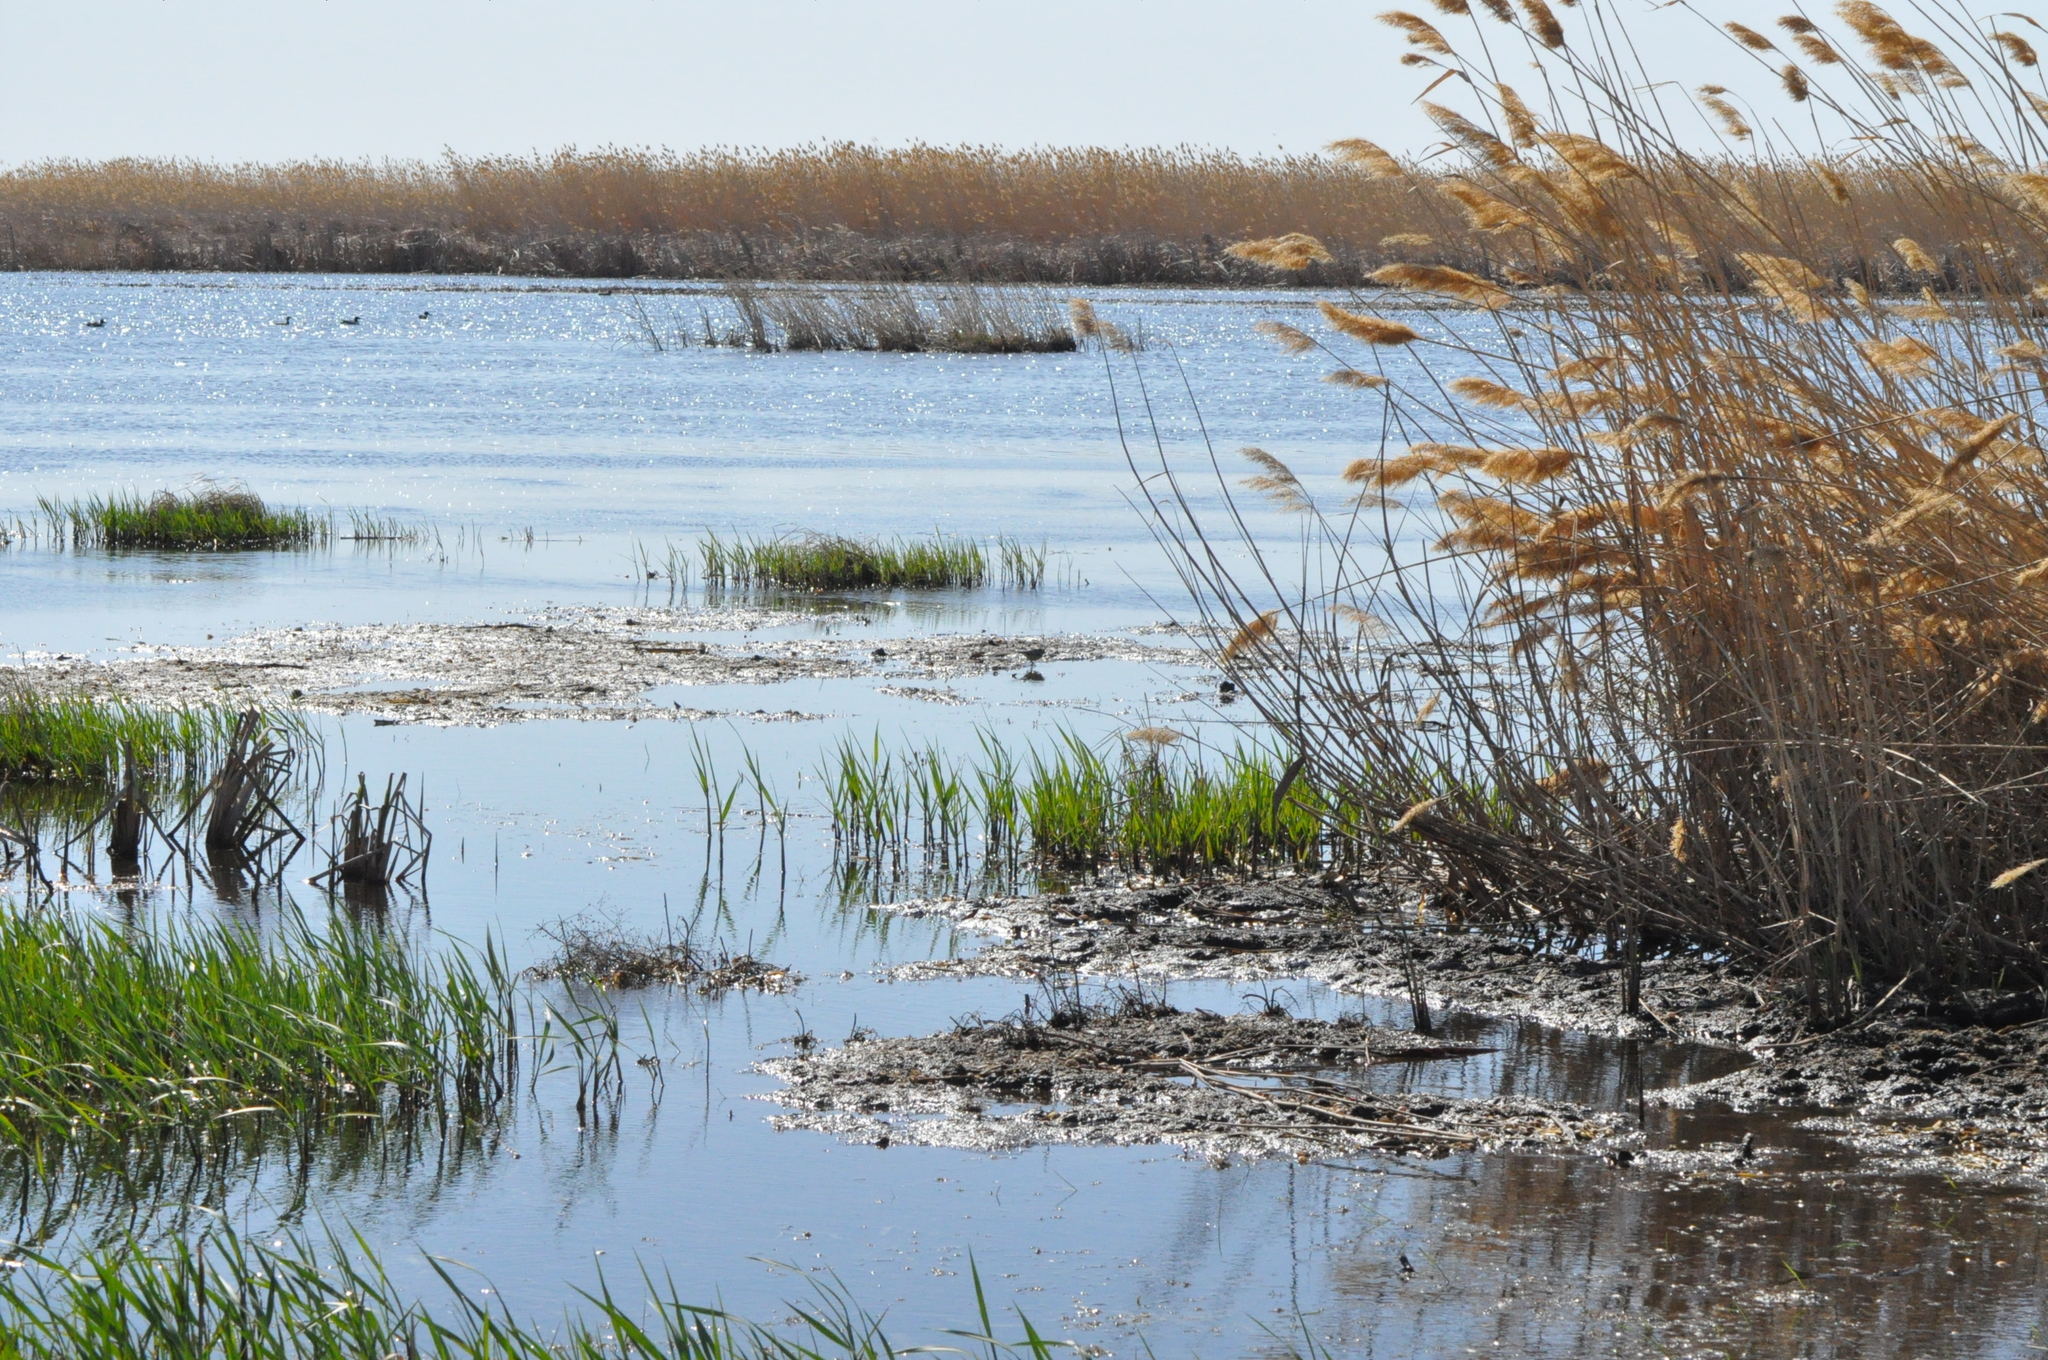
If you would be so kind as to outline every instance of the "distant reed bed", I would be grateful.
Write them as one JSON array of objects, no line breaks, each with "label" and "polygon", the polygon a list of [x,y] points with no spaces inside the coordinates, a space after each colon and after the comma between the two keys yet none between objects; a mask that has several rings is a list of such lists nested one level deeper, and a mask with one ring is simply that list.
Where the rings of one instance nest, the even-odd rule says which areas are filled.
[{"label": "distant reed bed", "polygon": [[[1272,322],[1271,337],[1300,353],[1323,351],[1361,402],[1358,445],[1343,464],[1291,465],[1251,448],[1239,496],[1257,496],[1300,518],[1307,562],[1209,517],[1164,479],[1149,478],[1157,524],[1221,638],[1217,659],[1335,797],[1455,915],[1603,931],[1636,966],[1649,949],[1705,943],[1771,969],[1824,1026],[1864,1013],[1905,984],[1969,1011],[1983,988],[2048,997],[2048,463],[2045,440],[2048,93],[2031,38],[1948,2],[1916,5],[1904,22],[1865,0],[1842,0],[1832,30],[1794,13],[1765,31],[1692,19],[1729,64],[1762,64],[1778,77],[1784,108],[1751,113],[1710,84],[1690,93],[1641,69],[1613,12],[1438,0],[1440,24],[1408,13],[1383,16],[1412,44],[1408,63],[1464,71],[1457,107],[1424,104],[1463,161],[1437,178],[1491,244],[1491,273],[1406,263],[1373,274],[1393,295],[1463,312],[1450,327],[1383,312],[1388,293],[1325,306],[1313,331]],[[1239,253],[1284,272],[1315,256],[1313,239],[1286,235],[1241,243]],[[1342,152],[1388,186],[1411,184],[1413,171],[1362,138]],[[1670,132],[1681,121],[1717,129],[1723,151],[1689,154]],[[1640,966],[1629,968],[1624,1001],[1640,1000]]]},{"label": "distant reed bed", "polygon": [[[1287,281],[1354,284],[1388,263],[1444,263],[1505,281],[1486,208],[1467,203],[1463,175],[1429,166],[1394,182],[1343,152],[1259,158],[1196,148],[880,148],[841,142],[770,151],[567,150],[521,157],[447,157],[435,162],[311,162],[227,165],[173,160],[42,161],[0,173],[6,268],[491,273],[549,276],[1021,282],[1084,284],[1265,282],[1272,278],[1226,250],[1230,242],[1303,232],[1321,245]],[[1733,156],[1712,166],[1719,184],[1749,187],[1754,202],[1708,195],[1698,209],[1720,223],[1708,238],[1796,224],[1830,262],[1901,281],[1882,233],[1913,235],[1945,264],[1966,252],[1971,238],[1953,237],[1927,183],[1883,159],[1814,159],[1802,174],[1748,183],[1749,168]]]}]

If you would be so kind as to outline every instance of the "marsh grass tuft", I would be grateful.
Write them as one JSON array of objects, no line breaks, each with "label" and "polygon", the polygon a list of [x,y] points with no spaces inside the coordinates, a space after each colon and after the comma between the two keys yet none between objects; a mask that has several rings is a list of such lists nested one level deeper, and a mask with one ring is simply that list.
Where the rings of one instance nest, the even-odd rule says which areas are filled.
[{"label": "marsh grass tuft", "polygon": [[326,544],[334,536],[331,521],[299,508],[272,507],[244,487],[202,485],[183,492],[161,491],[149,496],[133,491],[68,500],[41,498],[38,507],[56,543],[76,549],[144,549],[202,551],[271,548],[308,548]]},{"label": "marsh grass tuft", "polygon": [[[201,782],[229,747],[241,714],[227,707],[163,709],[91,697],[81,693],[48,693],[20,680],[0,681],[0,780],[15,783],[60,783],[112,787],[121,781],[124,766],[131,762],[159,777]],[[306,745],[311,737],[299,722],[285,714],[261,714],[260,725],[294,747]]]},{"label": "marsh grass tuft", "polygon": [[928,1347],[900,1347],[836,1278],[807,1275],[811,1297],[787,1304],[788,1321],[772,1327],[680,1299],[672,1282],[641,1273],[625,1298],[603,1276],[582,1294],[584,1311],[545,1325],[520,1319],[502,1297],[444,1257],[428,1262],[446,1290],[428,1301],[403,1298],[367,1240],[331,1230],[323,1241],[295,1232],[288,1242],[262,1245],[226,1226],[199,1237],[153,1246],[136,1239],[70,1258],[25,1252],[0,1277],[0,1326],[8,1355],[30,1360],[232,1356],[240,1360],[388,1360],[394,1356],[433,1356],[445,1360],[874,1360],[932,1352],[1048,1360],[1071,1344],[1047,1340],[1017,1311],[1012,1338],[1003,1340],[977,1269],[972,1272],[974,1318]]},{"label": "marsh grass tuft", "polygon": [[988,731],[981,734],[979,755],[958,759],[936,745],[892,751],[876,736],[864,742],[847,737],[821,772],[840,852],[851,859],[901,859],[911,850],[921,851],[928,863],[961,864],[979,848],[981,856],[1081,871],[1115,868],[1148,873],[1204,873],[1303,864],[1326,866],[1348,861],[1358,845],[1354,813],[1324,798],[1298,777],[1300,766],[1253,747],[1205,758],[1160,728],[1141,728],[1101,749],[1072,732],[1061,732],[1048,751],[1031,750],[1021,761]]},{"label": "marsh grass tuft", "polygon": [[238,925],[168,924],[134,931],[91,917],[49,909],[0,913],[0,975],[8,979],[8,1005],[0,1011],[0,1141],[28,1144],[252,1116],[390,1115],[434,1104],[474,1110],[496,1097],[504,1083],[508,979],[492,945],[479,957],[453,950],[428,958],[407,951],[385,935],[336,916],[320,932],[290,911],[264,938]]},{"label": "marsh grass tuft", "polygon": [[901,283],[838,285],[799,283],[771,285],[735,281],[725,285],[725,294],[739,325],[718,332],[707,315],[703,326],[707,343],[767,350],[928,352],[994,354],[1070,352],[1077,348],[1077,334],[1053,296],[1041,290],[960,284],[923,286]]},{"label": "marsh grass tuft", "polygon": [[988,583],[993,568],[997,579],[1012,589],[1037,589],[1044,579],[1047,551],[1007,537],[997,538],[994,554],[975,541],[935,534],[926,539],[865,539],[819,534],[794,534],[769,538],[708,536],[699,543],[703,583],[711,592],[770,588],[814,592],[877,589],[973,589]]}]

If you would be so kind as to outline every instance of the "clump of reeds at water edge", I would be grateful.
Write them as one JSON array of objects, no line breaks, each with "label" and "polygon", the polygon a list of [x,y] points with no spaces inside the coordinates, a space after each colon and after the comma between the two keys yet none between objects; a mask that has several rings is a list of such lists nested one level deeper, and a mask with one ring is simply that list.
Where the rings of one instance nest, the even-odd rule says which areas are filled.
[{"label": "clump of reeds at water edge", "polygon": [[118,1137],[150,1129],[240,1118],[402,1113],[425,1104],[476,1108],[503,1087],[509,982],[496,952],[449,952],[431,959],[408,951],[383,933],[336,916],[318,930],[289,912],[264,938],[238,925],[165,924],[138,930],[56,908],[0,912],[0,975],[9,979],[8,1005],[0,1010],[0,1141],[17,1144],[88,1137]]},{"label": "clump of reeds at water edge", "polygon": [[334,534],[329,520],[300,508],[271,507],[247,488],[204,485],[179,492],[165,490],[146,496],[138,492],[119,492],[65,500],[41,498],[38,507],[56,543],[78,549],[136,548],[165,550],[210,551],[262,548],[306,548],[327,543]]},{"label": "clump of reeds at water edge", "polygon": [[[1538,3],[1443,21],[1389,15],[1422,55],[1468,73],[1467,112],[1424,106],[1466,161],[1451,189],[1498,262],[1490,277],[1419,264],[1378,271],[1386,288],[1463,314],[1387,318],[1388,293],[1325,306],[1323,347],[1360,393],[1366,445],[1343,467],[1255,458],[1250,489],[1300,517],[1317,562],[1312,577],[1250,538],[1251,569],[1228,570],[1192,506],[1161,483],[1153,507],[1193,592],[1225,637],[1229,672],[1309,762],[1315,784],[1360,809],[1450,909],[1472,918],[1545,919],[1611,932],[1625,953],[1698,942],[1750,959],[1796,984],[1819,1025],[1860,1012],[1901,982],[1964,1006],[1973,988],[2048,988],[2048,516],[2041,420],[2048,181],[2033,170],[2048,139],[2048,104],[2033,47],[2008,25],[1940,3],[1915,10],[1929,37],[1863,0],[1845,0],[1836,32],[1793,14],[1770,35],[1729,24],[1727,59],[1780,66],[1786,103],[1817,119],[1816,146],[1798,151],[1704,86],[1686,136],[1719,138],[1701,154],[1668,135],[1675,95],[1637,74],[1613,27],[1592,31]],[[1479,44],[1497,21],[1550,72],[1525,96]],[[1817,186],[1858,222],[1854,249],[1789,210]],[[1368,142],[1338,147],[1380,183],[1404,184],[1413,172]],[[1925,185],[1910,204],[1868,186]],[[1836,155],[1836,133],[1858,146],[1854,174]],[[1284,269],[1279,241],[1245,248]],[[1905,279],[1912,299],[1886,302],[1883,286]],[[1437,540],[1431,554],[1410,551],[1418,527]]]},{"label": "clump of reeds at water edge", "polygon": [[974,540],[937,534],[921,539],[884,539],[808,533],[768,537],[707,535],[699,544],[703,584],[712,591],[770,588],[813,592],[876,589],[973,589],[988,583],[992,575],[1008,589],[1036,589],[1043,583],[1047,551],[1007,536],[997,537],[993,553]]}]

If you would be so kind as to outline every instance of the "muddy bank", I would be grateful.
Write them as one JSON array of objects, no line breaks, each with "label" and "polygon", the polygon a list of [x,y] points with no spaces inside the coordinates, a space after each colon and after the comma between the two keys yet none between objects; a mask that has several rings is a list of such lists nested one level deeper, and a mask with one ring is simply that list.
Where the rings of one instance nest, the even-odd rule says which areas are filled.
[{"label": "muddy bank", "polygon": [[[148,704],[255,703],[333,714],[374,713],[382,722],[485,725],[537,718],[801,720],[829,715],[783,708],[711,709],[645,698],[652,687],[753,684],[809,679],[871,679],[888,692],[947,702],[962,701],[937,682],[976,676],[1011,676],[1027,696],[1040,667],[1078,661],[1119,660],[1187,665],[1194,653],[1114,636],[1023,637],[970,634],[877,638],[860,634],[858,614],[837,625],[821,625],[816,615],[771,608],[551,608],[517,620],[491,623],[321,626],[266,630],[200,647],[139,645],[108,661],[29,652],[14,670],[34,683]],[[747,633],[806,624],[822,628],[819,636],[749,640]]]},{"label": "muddy bank", "polygon": [[857,1141],[1006,1149],[1046,1142],[1116,1144],[1167,1142],[1212,1155],[1383,1149],[1439,1158],[1459,1149],[1558,1146],[1609,1149],[1632,1138],[1632,1120],[1568,1105],[1516,1099],[1456,1100],[1415,1093],[1364,1090],[1346,1077],[1376,1065],[1454,1061],[1484,1050],[1438,1043],[1353,1020],[1328,1022],[1268,1014],[1227,1016],[1140,1003],[1118,1014],[1024,1013],[997,1021],[961,1021],[950,1033],[915,1038],[861,1039],[839,1048],[768,1061],[763,1068],[789,1083],[775,1098],[798,1112],[776,1117],[777,1127],[817,1129]]},{"label": "muddy bank", "polygon": [[[1874,1165],[2037,1183],[2048,1179],[2048,1022],[2000,1025],[1940,1010],[1901,991],[1834,1033],[1810,1033],[1798,998],[1752,970],[1697,955],[1646,962],[1642,1016],[1622,1011],[1620,968],[1597,958],[1542,952],[1523,940],[1413,926],[1412,897],[1285,878],[1256,884],[1093,890],[1028,898],[935,899],[895,904],[904,915],[946,917],[987,942],[969,954],[894,968],[902,980],[951,975],[1007,976],[1034,980],[1095,978],[1127,987],[1171,979],[1314,979],[1340,992],[1406,997],[1412,957],[1432,1011],[1521,1018],[1580,1032],[1721,1046],[1747,1053],[1753,1063],[1724,1077],[1642,1094],[1644,1104],[1768,1113],[1851,1142]],[[987,1129],[955,1130],[963,1104],[1023,1099],[982,1073],[1011,1073],[1020,1060],[993,1052],[1014,1038],[1003,1026],[837,1051],[774,1069],[792,1083],[788,1099],[811,1108],[793,1121],[863,1137],[878,1117],[859,1102],[886,1100],[894,1111],[948,1117],[891,1135],[905,1141],[1169,1141],[1202,1148],[1276,1146],[1308,1135],[1288,1126],[1241,1138],[1243,1098],[1141,1065],[1092,1066],[1072,1043],[1045,1050],[1041,1062],[1066,1061],[1072,1074],[1044,1089],[1079,1092],[1029,1112],[974,1116]],[[1442,1101],[1433,1121],[1490,1147],[1538,1142],[1624,1152],[1636,1145],[1605,1116],[1563,1105],[1489,1111],[1485,1102]],[[1426,1042],[1411,1034],[1371,1039],[1373,1048]],[[902,1072],[940,1073],[937,1083],[896,1080]],[[949,1062],[969,1076],[964,1084],[943,1080]],[[1390,1136],[1387,1145],[1420,1148],[1423,1140]]]}]

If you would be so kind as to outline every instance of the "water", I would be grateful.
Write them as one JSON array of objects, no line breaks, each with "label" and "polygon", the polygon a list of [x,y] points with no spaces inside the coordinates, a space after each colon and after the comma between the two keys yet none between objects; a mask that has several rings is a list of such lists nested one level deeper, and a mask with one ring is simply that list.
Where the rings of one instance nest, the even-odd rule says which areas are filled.
[{"label": "water", "polygon": [[[273,1162],[161,1194],[146,1207],[164,1222],[196,1199],[262,1235],[293,1224],[354,1224],[423,1290],[427,1251],[463,1261],[521,1311],[551,1317],[598,1277],[667,1270],[687,1294],[771,1319],[811,1272],[833,1271],[902,1338],[969,1321],[971,1256],[999,1302],[1118,1354],[1266,1355],[1298,1318],[1344,1354],[2022,1355],[2043,1340],[2036,1200],[2011,1192],[1870,1173],[1845,1149],[1795,1124],[1647,1109],[1650,1145],[1702,1155],[1626,1166],[1546,1155],[1209,1163],[1166,1148],[1055,1148],[1012,1154],[859,1146],[768,1126],[774,1082],[751,1068],[803,1029],[833,1043],[857,1025],[910,1035],[1019,1005],[1020,984],[992,979],[888,982],[887,966],[977,947],[942,923],[869,910],[873,888],[837,877],[814,774],[845,735],[966,750],[986,730],[1019,749],[1069,728],[1093,739],[1159,721],[1228,746],[1231,714],[1198,664],[1095,662],[1047,666],[1042,684],[997,674],[947,682],[966,703],[938,706],[861,680],[664,688],[648,697],[703,708],[805,712],[815,721],[527,721],[489,728],[376,725],[368,716],[321,721],[330,773],[406,771],[425,782],[436,845],[427,898],[393,907],[393,928],[503,944],[521,964],[547,952],[542,926],[585,910],[745,948],[806,975],[790,995],[628,995],[621,1011],[630,1052],[661,1059],[660,1080],[634,1067],[622,1101],[580,1125],[560,1081],[545,1081],[474,1144],[398,1155],[335,1145],[302,1184]],[[0,645],[10,656],[117,655],[138,641],[190,645],[276,624],[492,620],[551,605],[664,603],[670,586],[641,577],[635,554],[714,529],[1042,536],[1057,555],[1049,589],[821,604],[770,635],[1116,632],[1186,613],[1178,582],[1135,511],[1108,381],[1097,356],[760,355],[637,346],[638,321],[600,287],[512,281],[114,278],[0,275],[0,508],[27,515],[38,496],[240,479],[270,498],[429,521],[440,537],[424,545],[210,556],[7,551],[0,558]],[[1300,298],[1150,292],[1099,296],[1104,315],[1147,334],[1152,413],[1176,449],[1199,447],[1182,375],[1219,450],[1258,443],[1322,491],[1367,443],[1358,395],[1312,381],[1327,363],[1279,354],[1250,328]],[[1447,1033],[1500,1051],[1378,1077],[1460,1096],[1528,1094],[1632,1111],[1637,1090],[1726,1071],[1729,1056],[1451,1016]],[[702,748],[730,781],[750,751],[800,814],[780,830],[760,824],[743,793],[725,834],[709,833],[692,770]],[[265,920],[275,904],[174,882],[156,896],[161,909]],[[1399,1020],[1391,1005],[1295,982],[1284,984],[1296,1010]],[[112,1211],[90,1201],[70,1215],[39,1209],[47,1232],[91,1235]],[[1239,1010],[1241,986],[1174,984],[1175,1004]],[[1723,1166],[1745,1131],[1771,1151],[1740,1177]],[[1284,518],[1256,514],[1253,526],[1283,554],[1295,531]],[[685,325],[703,302],[682,291],[649,305]],[[1127,374],[1117,390],[1126,427],[1148,428]]]}]

